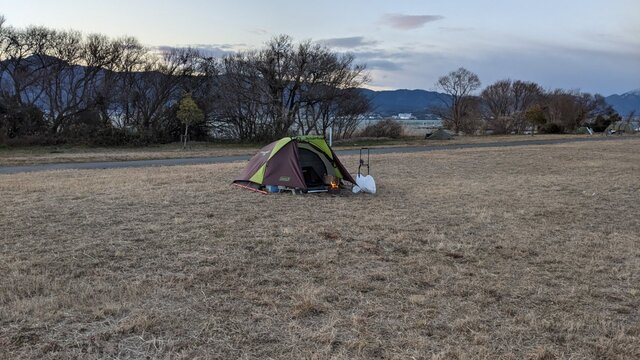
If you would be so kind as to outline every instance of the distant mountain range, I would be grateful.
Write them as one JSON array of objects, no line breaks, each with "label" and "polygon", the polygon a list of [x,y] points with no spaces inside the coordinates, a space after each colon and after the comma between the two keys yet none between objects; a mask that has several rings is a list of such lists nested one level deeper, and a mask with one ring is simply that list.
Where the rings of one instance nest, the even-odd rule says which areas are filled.
[{"label": "distant mountain range", "polygon": [[[436,92],[423,90],[409,90],[405,89],[377,91],[366,89],[360,89],[361,92],[370,99],[372,106],[372,111],[383,116],[388,116],[400,113],[412,113],[418,117],[430,113],[429,109],[434,106],[440,106],[449,99],[448,95]],[[623,117],[635,112],[635,116],[640,116],[640,88],[620,95],[615,94],[605,98],[606,102],[610,105]]]},{"label": "distant mountain range", "polygon": [[417,116],[428,114],[431,107],[436,106],[442,106],[444,102],[448,101],[449,96],[445,94],[431,91],[421,90],[409,90],[405,89],[377,91],[366,89],[360,89],[361,92],[370,99],[372,107],[372,111],[383,116],[388,116],[400,113],[412,113]]},{"label": "distant mountain range", "polygon": [[[360,90],[366,97],[370,99],[372,107],[372,112],[385,116],[395,115],[401,113],[410,113],[419,118],[430,115],[432,107],[437,107],[449,102],[450,98],[448,95],[437,92],[418,89],[414,90],[402,89],[377,91],[361,88]],[[636,117],[640,117],[640,88],[620,95],[615,94],[605,98],[606,102],[614,108],[621,116],[625,117],[634,112]],[[88,69],[83,66],[76,65],[73,70],[80,75]],[[42,57],[38,58],[33,57],[25,60],[27,64],[33,61],[34,64],[42,60]],[[9,80],[7,74],[0,73],[0,82]],[[48,56],[44,56],[45,60],[54,61],[55,58]],[[0,65],[6,66],[6,60],[0,63]],[[67,94],[68,97],[73,94]]]},{"label": "distant mountain range", "polygon": [[621,95],[614,94],[605,98],[607,103],[613,107],[620,115],[624,117],[630,115],[633,111],[636,116],[640,116],[640,88],[632,91],[627,92]]}]

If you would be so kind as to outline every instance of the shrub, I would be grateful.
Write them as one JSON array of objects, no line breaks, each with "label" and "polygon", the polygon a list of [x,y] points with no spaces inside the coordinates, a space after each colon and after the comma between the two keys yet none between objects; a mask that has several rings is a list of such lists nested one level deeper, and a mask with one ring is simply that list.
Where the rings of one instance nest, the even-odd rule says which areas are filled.
[{"label": "shrub", "polygon": [[11,100],[7,103],[7,99],[0,99],[0,142],[6,143],[22,137],[35,138],[39,136],[47,137],[47,126],[42,113],[37,107],[18,104]]},{"label": "shrub", "polygon": [[369,125],[362,130],[360,134],[361,137],[384,137],[397,139],[403,135],[403,128],[402,124],[397,121],[389,119],[385,119]]},{"label": "shrub", "polygon": [[9,147],[38,146],[53,146],[62,145],[67,143],[67,141],[61,137],[56,135],[42,134],[37,135],[27,135],[18,137],[10,138],[4,138],[0,137],[0,142],[5,145]]},{"label": "shrub", "polygon": [[557,124],[553,123],[548,123],[544,125],[543,125],[541,129],[540,130],[541,133],[550,134],[557,134],[564,133],[564,131],[563,127]]},{"label": "shrub", "polygon": [[593,131],[598,132],[604,132],[609,125],[618,121],[621,121],[622,119],[618,113],[613,112],[604,116],[602,115],[598,115],[595,120],[591,125]]},{"label": "shrub", "polygon": [[497,118],[487,120],[487,126],[492,129],[492,134],[507,134],[511,133],[513,126],[514,121],[512,117],[506,116],[501,116]]}]

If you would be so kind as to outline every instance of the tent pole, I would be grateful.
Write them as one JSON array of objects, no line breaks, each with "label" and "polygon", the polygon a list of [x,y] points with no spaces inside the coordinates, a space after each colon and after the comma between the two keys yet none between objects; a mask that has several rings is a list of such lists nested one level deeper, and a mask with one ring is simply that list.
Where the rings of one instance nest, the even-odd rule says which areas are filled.
[{"label": "tent pole", "polygon": [[329,127],[329,147],[332,147],[332,127]]}]

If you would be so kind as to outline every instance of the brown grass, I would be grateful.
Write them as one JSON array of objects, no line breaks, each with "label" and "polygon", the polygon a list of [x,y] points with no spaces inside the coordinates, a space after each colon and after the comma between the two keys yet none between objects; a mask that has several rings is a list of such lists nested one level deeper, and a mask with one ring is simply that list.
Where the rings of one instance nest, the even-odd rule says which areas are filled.
[{"label": "brown grass", "polygon": [[[255,144],[229,144],[207,143],[193,143],[191,150],[182,150],[182,144],[168,144],[134,148],[128,147],[92,147],[70,146],[38,146],[18,148],[0,148],[0,166],[16,166],[36,164],[116,161],[147,160],[160,159],[204,157],[244,155],[252,155],[262,146]],[[389,147],[447,145],[524,141],[534,139],[560,139],[582,137],[586,135],[568,135],[546,134],[533,137],[524,135],[470,136],[461,136],[451,140],[424,140],[423,136],[398,139],[380,139],[370,138],[352,139],[336,143],[335,149],[350,149],[354,147],[367,146],[372,148],[379,147]]]},{"label": "brown grass", "polygon": [[[640,140],[622,141],[376,156],[371,163],[380,193],[376,195],[260,195],[228,185],[244,164],[88,171],[63,171],[0,176],[0,358],[292,358],[544,359],[567,358],[639,358],[640,347]],[[344,157],[345,164],[356,165],[356,157]]]},{"label": "brown grass", "polygon": [[[418,134],[417,132],[409,133],[404,137],[399,139],[381,138],[358,138],[336,141],[334,145],[337,149],[350,148],[361,146],[367,146],[372,148],[381,147],[425,146],[429,146],[469,144],[477,144],[501,142],[517,142],[533,140],[552,140],[565,139],[586,138],[590,137],[595,138],[602,137],[602,135],[596,135],[592,136],[576,134],[539,134],[534,136],[526,135],[486,135],[474,136],[468,135],[456,136],[450,140],[432,140],[424,139],[424,130]],[[629,138],[637,135],[625,135]]]},{"label": "brown grass", "polygon": [[127,147],[89,147],[67,146],[58,147],[52,146],[38,146],[18,148],[10,148],[0,149],[0,166],[15,166],[37,164],[115,161],[147,160],[160,159],[203,157],[240,155],[253,155],[259,147],[258,145],[218,144],[196,143],[188,150],[183,150],[180,144],[159,145],[135,148]]}]

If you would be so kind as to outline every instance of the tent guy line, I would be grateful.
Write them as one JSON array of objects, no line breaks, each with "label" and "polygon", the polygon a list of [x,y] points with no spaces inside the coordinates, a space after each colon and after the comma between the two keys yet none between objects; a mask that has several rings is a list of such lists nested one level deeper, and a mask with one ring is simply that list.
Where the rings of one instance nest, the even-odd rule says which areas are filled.
[{"label": "tent guy line", "polygon": [[[85,170],[131,168],[158,166],[168,166],[214,164],[239,162],[249,160],[252,155],[239,155],[235,156],[201,157],[145,160],[73,163],[57,163],[15,166],[0,166],[0,174],[11,174],[29,172],[35,172],[59,170]],[[372,154],[412,153],[473,148],[506,147],[537,145],[554,145],[574,142],[597,141],[606,141],[630,139],[640,139],[636,137],[625,137],[612,136],[608,137],[597,137],[562,139],[542,140],[533,139],[529,140],[509,142],[498,142],[471,144],[434,145],[426,146],[394,147],[371,148]],[[359,149],[336,150],[335,152],[338,156],[359,155]]]}]

